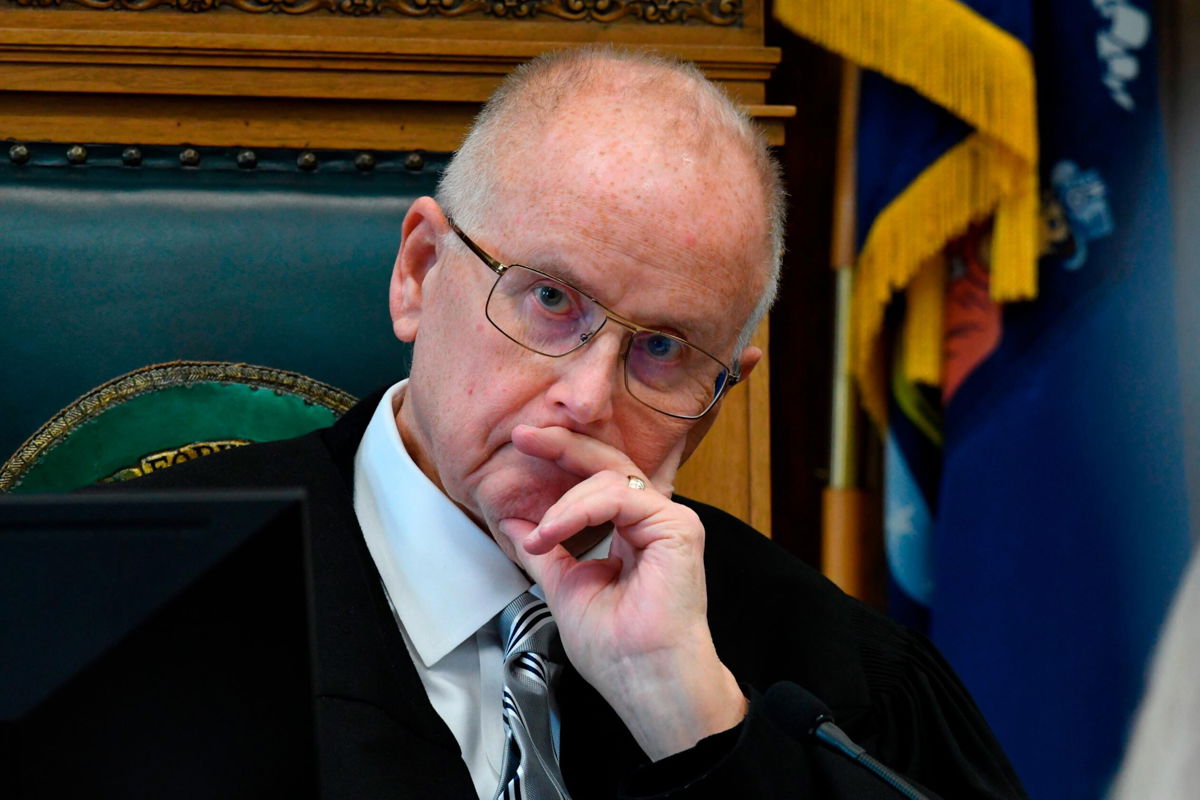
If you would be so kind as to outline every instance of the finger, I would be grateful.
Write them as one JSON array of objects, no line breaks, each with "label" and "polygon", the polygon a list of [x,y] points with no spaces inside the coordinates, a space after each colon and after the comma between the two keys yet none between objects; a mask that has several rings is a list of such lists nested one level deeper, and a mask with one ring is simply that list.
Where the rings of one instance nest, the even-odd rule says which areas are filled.
[{"label": "finger", "polygon": [[548,508],[526,542],[526,546],[540,553],[555,544],[563,542],[587,528],[615,524],[636,524],[653,509],[644,509],[642,513],[632,514],[628,512],[621,514],[620,496],[624,494],[642,493],[629,486],[628,479],[612,471],[605,470],[590,477],[569,489],[552,505]]},{"label": "finger", "polygon": [[[552,612],[559,618],[565,618],[559,611],[561,602],[573,595],[577,598],[581,597],[592,596],[600,589],[611,584],[619,578],[623,562],[620,558],[608,557],[577,562],[562,572],[553,586],[542,585]],[[572,655],[568,649],[568,657]]]},{"label": "finger", "polygon": [[513,517],[500,519],[496,526],[502,534],[514,543],[522,542],[536,526],[534,523],[524,519]]},{"label": "finger", "polygon": [[533,581],[542,587],[553,611],[557,604],[561,591],[571,592],[575,588],[586,585],[601,586],[610,583],[621,571],[623,564],[622,558],[611,556],[582,561],[573,557],[564,547],[556,546],[544,554],[531,554],[521,548],[521,537],[529,525],[528,521],[517,518],[506,518],[499,521],[497,526],[503,536],[508,537],[514,546],[519,565]]},{"label": "finger", "polygon": [[580,477],[586,478],[605,470],[641,476],[643,472],[629,457],[619,450],[594,438],[557,426],[541,428],[520,424],[512,430],[512,441],[517,450],[527,455],[553,461],[561,468]]},{"label": "finger", "polygon": [[672,496],[676,474],[682,461],[682,457],[688,440],[684,436],[676,444],[664,460],[650,477],[650,481],[660,493],[668,497]]},{"label": "finger", "polygon": [[655,492],[629,488],[627,477],[610,471],[597,474],[569,490],[546,512],[538,526],[530,532],[524,542],[525,551],[538,554],[545,553],[585,528],[613,523],[622,537],[638,548],[645,548],[655,541],[671,535],[674,526],[665,524],[679,515],[670,513],[673,504],[664,496]]},{"label": "finger", "polygon": [[557,586],[562,574],[576,561],[565,548],[552,546],[542,553],[531,553],[523,546],[533,525],[529,521],[517,518],[505,518],[498,521],[497,526],[500,533],[510,540],[517,563],[530,577],[534,582],[548,589],[552,586]]}]

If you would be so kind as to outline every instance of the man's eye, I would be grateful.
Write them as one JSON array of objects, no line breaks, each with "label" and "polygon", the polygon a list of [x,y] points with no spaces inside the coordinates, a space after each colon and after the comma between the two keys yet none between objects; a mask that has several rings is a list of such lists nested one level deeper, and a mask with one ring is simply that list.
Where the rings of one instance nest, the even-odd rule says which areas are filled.
[{"label": "man's eye", "polygon": [[651,357],[657,360],[667,361],[675,359],[681,354],[682,344],[673,338],[660,334],[646,336],[642,344],[642,349]]},{"label": "man's eye", "polygon": [[542,307],[552,312],[563,313],[571,307],[570,299],[565,291],[552,285],[542,285],[534,288],[535,297]]}]

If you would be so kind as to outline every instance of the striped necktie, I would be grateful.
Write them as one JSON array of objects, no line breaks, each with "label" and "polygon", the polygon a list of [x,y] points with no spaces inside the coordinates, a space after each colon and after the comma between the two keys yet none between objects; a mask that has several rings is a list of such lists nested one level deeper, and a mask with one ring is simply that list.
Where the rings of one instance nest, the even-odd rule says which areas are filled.
[{"label": "striped necktie", "polygon": [[527,591],[514,600],[499,615],[499,626],[504,648],[503,716],[506,732],[505,751],[495,800],[571,800],[562,777],[551,729],[552,688],[564,660],[556,625],[546,604]]}]

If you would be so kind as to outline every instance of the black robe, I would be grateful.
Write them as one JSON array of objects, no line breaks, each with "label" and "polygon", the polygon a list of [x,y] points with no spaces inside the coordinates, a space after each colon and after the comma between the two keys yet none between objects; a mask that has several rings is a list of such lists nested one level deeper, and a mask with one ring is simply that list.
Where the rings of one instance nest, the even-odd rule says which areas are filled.
[{"label": "black robe", "polygon": [[[701,742],[696,748],[651,765],[617,716],[578,674],[568,667],[557,695],[561,711],[561,761],[574,800],[657,797],[688,798],[900,797],[880,780],[812,744],[798,725],[778,727],[763,695],[781,680],[800,684],[829,704],[840,727],[879,760],[947,800],[1024,797],[1019,781],[966,690],[930,643],[842,593],[822,576],[737,519],[714,508],[679,498],[697,511],[705,527],[709,621],[718,653],[751,698],[750,714],[739,727]],[[322,797],[363,799],[403,797],[466,800],[476,796],[454,737],[429,703],[392,615],[353,511],[353,456],[380,397],[378,393],[359,404],[332,427],[296,439],[243,447],[156,472],[125,485],[131,489],[301,486],[308,490],[313,552],[317,717]],[[287,764],[264,763],[262,768],[287,770]]]}]

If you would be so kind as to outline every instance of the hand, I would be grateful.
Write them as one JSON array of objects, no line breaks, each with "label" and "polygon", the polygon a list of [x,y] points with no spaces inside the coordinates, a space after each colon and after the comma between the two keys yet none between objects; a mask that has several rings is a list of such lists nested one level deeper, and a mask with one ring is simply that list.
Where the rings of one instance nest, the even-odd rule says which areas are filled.
[{"label": "hand", "polygon": [[[509,517],[497,525],[511,542],[520,565],[543,587],[571,663],[620,716],[645,752],[655,760],[689,748],[704,737],[736,726],[746,714],[747,702],[730,671],[718,660],[706,618],[707,602],[703,563],[704,529],[696,513],[670,499],[671,483],[682,453],[683,440],[655,475],[647,479],[625,454],[597,440],[559,427],[518,426],[513,432],[513,445],[525,454],[554,461],[563,469],[584,478],[549,508],[538,523]],[[580,562],[562,544],[585,528],[611,522],[615,530],[608,559]],[[647,487],[640,491],[627,485],[629,476],[643,477]]]}]

